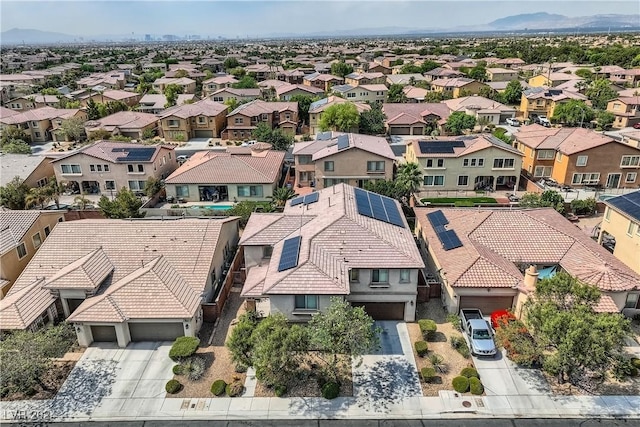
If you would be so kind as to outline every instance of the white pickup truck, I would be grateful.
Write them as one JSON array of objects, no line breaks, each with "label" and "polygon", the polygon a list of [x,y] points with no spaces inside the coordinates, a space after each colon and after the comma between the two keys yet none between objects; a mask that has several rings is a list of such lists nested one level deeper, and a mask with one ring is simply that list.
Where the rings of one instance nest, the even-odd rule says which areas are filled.
[{"label": "white pickup truck", "polygon": [[484,318],[480,309],[462,309],[460,312],[462,327],[468,338],[470,345],[471,354],[475,356],[494,356],[497,352],[493,338],[493,334],[490,325]]}]

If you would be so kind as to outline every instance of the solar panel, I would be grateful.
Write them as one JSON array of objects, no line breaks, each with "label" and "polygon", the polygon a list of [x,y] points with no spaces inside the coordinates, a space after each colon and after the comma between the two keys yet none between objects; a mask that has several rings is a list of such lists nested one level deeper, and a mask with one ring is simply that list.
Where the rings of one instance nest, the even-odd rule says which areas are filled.
[{"label": "solar panel", "polygon": [[401,215],[394,200],[387,197],[381,196],[381,198],[388,216],[389,222],[397,226],[404,227],[404,223]]},{"label": "solar panel", "polygon": [[116,158],[117,161],[150,161],[154,154],[156,149],[152,147],[143,147],[139,148],[136,147],[132,148],[113,148],[111,152],[121,152],[126,154],[126,156]]},{"label": "solar panel", "polygon": [[373,193],[369,193],[369,198],[374,218],[385,222],[389,222],[383,203],[381,199],[380,195]]},{"label": "solar panel", "polygon": [[419,145],[421,153],[447,154],[454,154],[454,148],[460,148],[465,146],[463,141],[459,140],[443,141],[432,140],[434,141],[419,141]]},{"label": "solar panel", "polygon": [[631,193],[606,200],[611,205],[637,220],[640,220],[640,191],[636,191]]},{"label": "solar panel", "polygon": [[337,143],[338,149],[339,151],[345,149],[349,147],[349,139],[348,135],[339,135],[337,139]]},{"label": "solar panel", "polygon": [[283,247],[278,268],[279,272],[287,270],[297,266],[298,262],[301,239],[298,235],[297,237],[291,238],[284,241]]},{"label": "solar panel", "polygon": [[438,226],[443,226],[449,223],[444,214],[443,214],[441,210],[438,210],[427,214],[427,217],[430,222],[434,228]]},{"label": "solar panel", "polygon": [[300,204],[303,203],[304,199],[304,197],[297,197],[293,199],[292,199],[290,203],[290,206],[295,206]]},{"label": "solar panel", "polygon": [[332,133],[331,131],[328,131],[324,132],[318,133],[316,139],[320,141],[321,140],[327,140],[331,139],[332,135]]},{"label": "solar panel", "polygon": [[314,192],[305,196],[304,197],[304,202],[303,200],[304,205],[306,205],[317,202],[319,199],[319,194],[318,192]]},{"label": "solar panel", "polygon": [[443,249],[446,251],[460,247],[464,246],[463,245],[454,230],[449,230],[445,232],[438,235],[443,245]]},{"label": "solar panel", "polygon": [[358,188],[354,189],[355,194],[356,204],[359,214],[369,217],[373,217],[373,214],[367,192]]}]

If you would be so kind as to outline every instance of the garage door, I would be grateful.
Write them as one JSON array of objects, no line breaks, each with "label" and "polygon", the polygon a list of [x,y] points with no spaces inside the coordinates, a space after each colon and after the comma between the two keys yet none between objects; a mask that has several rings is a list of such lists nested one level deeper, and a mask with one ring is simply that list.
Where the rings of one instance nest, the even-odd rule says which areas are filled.
[{"label": "garage door", "polygon": [[404,311],[405,303],[365,303],[351,302],[352,306],[357,307],[363,307],[366,312],[375,320],[404,320]]},{"label": "garage door", "polygon": [[183,324],[181,323],[129,323],[129,329],[132,342],[133,341],[172,341],[181,336],[184,336]]},{"label": "garage door", "polygon": [[481,310],[484,315],[490,315],[491,312],[498,310],[511,309],[513,305],[513,297],[511,296],[483,297],[475,296],[462,296],[460,299],[460,308],[477,308]]},{"label": "garage door", "polygon": [[414,127],[413,130],[412,134],[415,135],[423,135],[424,131],[424,128],[422,127]]},{"label": "garage door", "polygon": [[410,127],[391,127],[390,130],[390,134],[395,135],[410,135]]},{"label": "garage door", "polygon": [[94,342],[116,342],[117,340],[115,326],[91,326],[91,330]]},{"label": "garage door", "polygon": [[194,138],[211,138],[214,136],[212,130],[195,130],[194,136],[196,137]]}]

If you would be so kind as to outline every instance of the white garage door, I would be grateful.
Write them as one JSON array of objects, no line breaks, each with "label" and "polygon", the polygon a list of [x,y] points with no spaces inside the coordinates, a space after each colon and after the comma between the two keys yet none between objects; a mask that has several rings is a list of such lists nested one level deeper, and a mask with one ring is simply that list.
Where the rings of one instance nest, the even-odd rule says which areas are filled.
[{"label": "white garage door", "polygon": [[465,308],[477,308],[481,310],[484,315],[489,315],[494,311],[498,310],[511,309],[513,305],[513,296],[495,296],[491,297],[469,296],[462,296],[460,299],[460,309]]},{"label": "white garage door", "polygon": [[172,341],[181,336],[184,336],[183,324],[181,323],[129,323],[129,329],[132,342],[133,341]]}]

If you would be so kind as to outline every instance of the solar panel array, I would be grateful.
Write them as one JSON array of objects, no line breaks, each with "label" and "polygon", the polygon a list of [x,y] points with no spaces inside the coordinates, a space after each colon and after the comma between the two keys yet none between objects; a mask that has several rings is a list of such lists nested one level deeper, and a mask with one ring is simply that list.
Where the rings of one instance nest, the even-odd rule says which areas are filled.
[{"label": "solar panel array", "polygon": [[340,135],[339,137],[338,135],[337,141],[338,151],[345,149],[349,147],[349,139],[348,135]]},{"label": "solar panel array", "polygon": [[465,147],[464,141],[458,140],[450,140],[445,141],[439,140],[434,140],[430,141],[419,141],[419,145],[421,153],[446,154],[454,154],[454,148],[460,148]]},{"label": "solar panel array", "polygon": [[443,212],[438,210],[427,214],[427,218],[434,229],[445,251],[457,248],[463,246],[455,231],[453,230],[446,230],[445,225],[450,224]]},{"label": "solar panel array", "polygon": [[154,154],[157,148],[149,147],[141,147],[139,148],[135,147],[133,148],[113,148],[111,152],[120,152],[126,155],[119,157],[117,156],[116,161],[144,161],[142,162],[150,161]]},{"label": "solar panel array", "polygon": [[301,241],[301,237],[299,236],[285,240],[280,258],[278,269],[279,272],[287,270],[297,266],[298,264],[299,254]]},{"label": "solar panel array", "polygon": [[316,137],[317,140],[320,141],[328,140],[332,138],[332,132],[330,131],[326,131],[324,132],[318,133]]},{"label": "solar panel array", "polygon": [[293,198],[290,203],[290,206],[295,206],[300,204],[303,203],[304,199],[304,197],[295,197],[297,198]]},{"label": "solar panel array", "polygon": [[634,191],[634,192],[616,197],[611,198],[607,200],[607,203],[613,206],[624,213],[632,217],[637,221],[640,221],[640,191]]},{"label": "solar panel array", "polygon": [[319,194],[318,192],[314,192],[304,196],[300,196],[290,200],[290,206],[294,206],[302,204],[306,205],[317,202],[319,199]]},{"label": "solar panel array", "polygon": [[356,205],[359,214],[365,216],[404,228],[403,218],[398,209],[396,203],[393,199],[370,192],[358,188],[354,188]]}]

